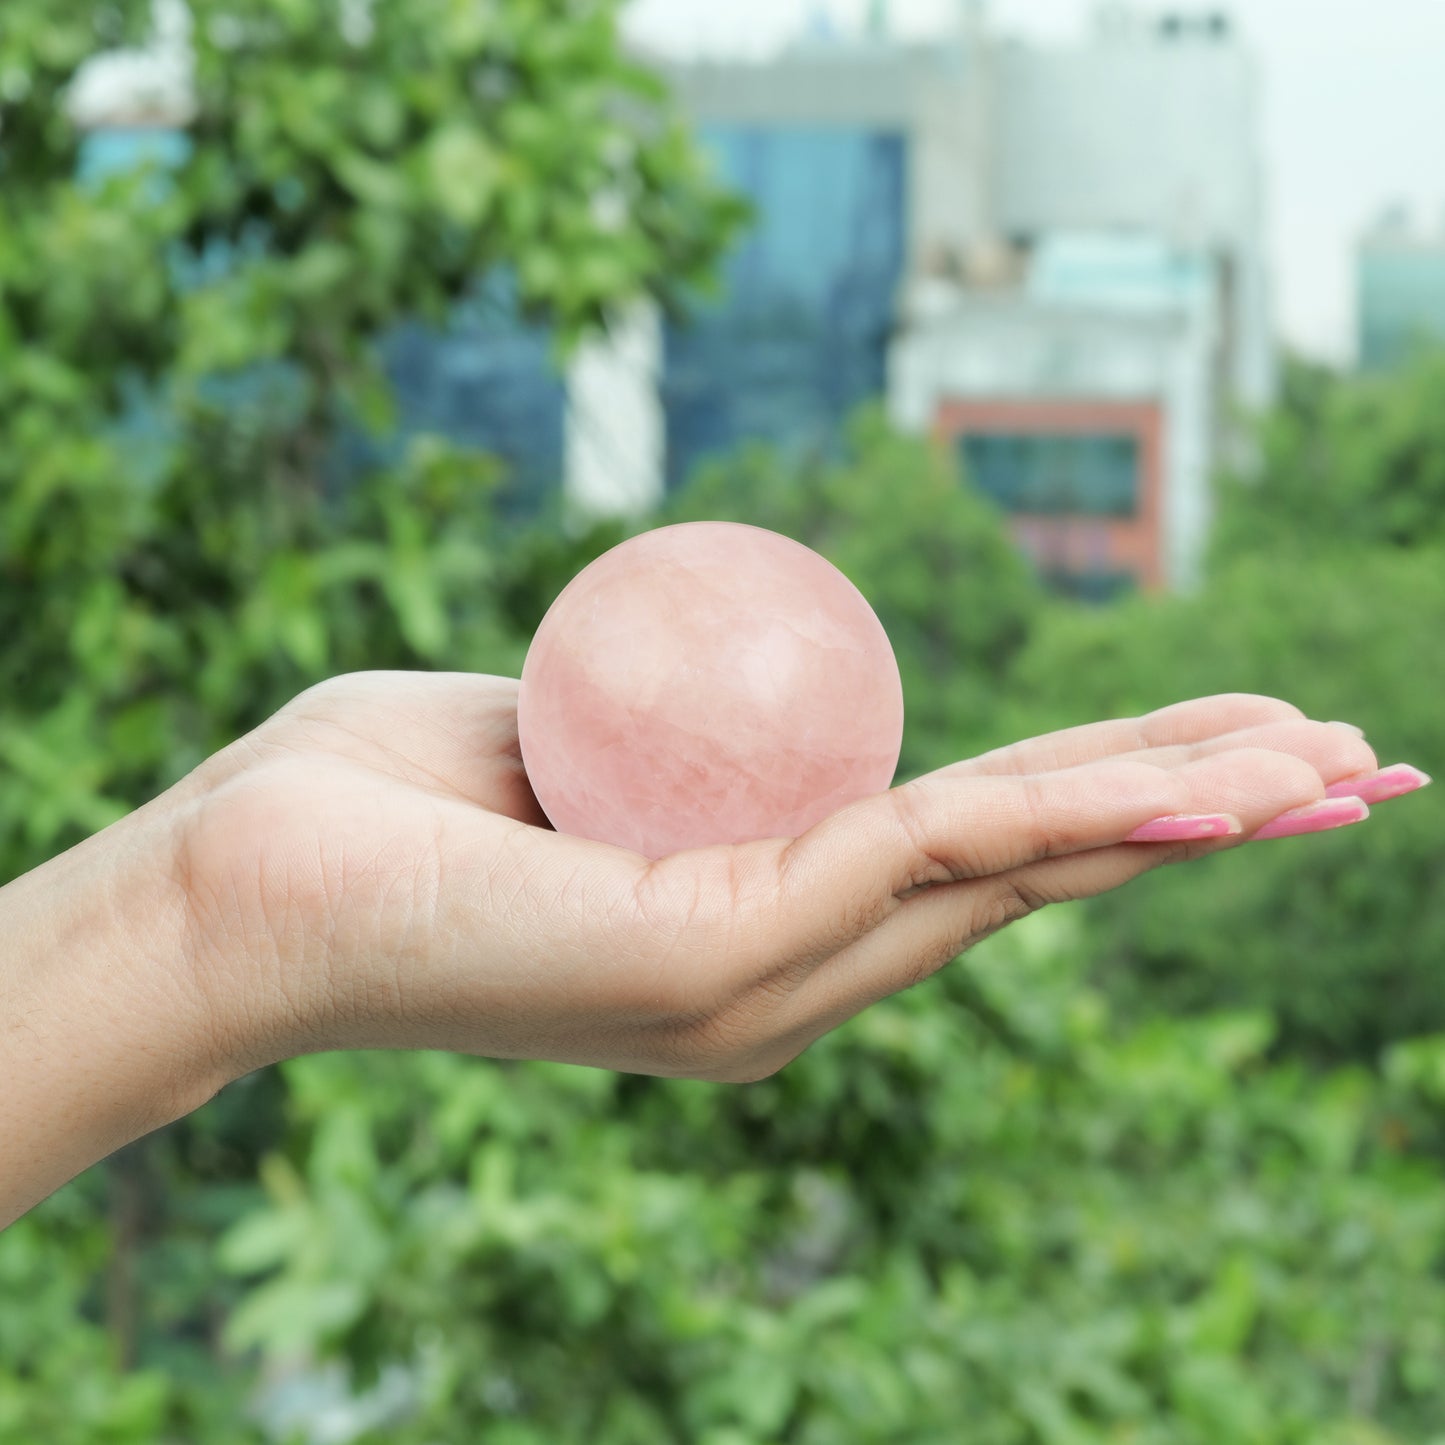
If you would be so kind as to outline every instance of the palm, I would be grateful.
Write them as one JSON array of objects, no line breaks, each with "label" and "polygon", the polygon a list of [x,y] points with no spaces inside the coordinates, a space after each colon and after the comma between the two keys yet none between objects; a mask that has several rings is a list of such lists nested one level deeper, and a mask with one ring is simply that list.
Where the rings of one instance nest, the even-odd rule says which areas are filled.
[{"label": "palm", "polygon": [[460,674],[369,674],[349,675],[300,696],[250,738],[253,746],[300,756],[346,773],[353,783],[380,790],[394,806],[417,806],[425,800],[463,804],[518,821],[544,827],[548,824],[525,778],[517,732],[517,681],[509,678]]},{"label": "palm", "polygon": [[1215,806],[1262,819],[1317,794],[1322,780],[1373,765],[1364,743],[1266,699],[1213,699],[1165,711],[1156,722],[1096,724],[960,764],[839,813],[802,838],[696,850],[653,863],[625,851],[552,833],[527,781],[517,741],[515,680],[459,674],[372,673],[339,678],[305,694],[197,773],[184,857],[195,934],[217,959],[243,945],[254,970],[254,1009],[282,1007],[293,1032],[282,1048],[384,1045],[437,1046],[501,1056],[559,1058],[645,1072],[744,1077],[767,1071],[870,1002],[927,975],[978,938],[1043,903],[1101,891],[1186,850],[1119,846],[1119,817]]}]

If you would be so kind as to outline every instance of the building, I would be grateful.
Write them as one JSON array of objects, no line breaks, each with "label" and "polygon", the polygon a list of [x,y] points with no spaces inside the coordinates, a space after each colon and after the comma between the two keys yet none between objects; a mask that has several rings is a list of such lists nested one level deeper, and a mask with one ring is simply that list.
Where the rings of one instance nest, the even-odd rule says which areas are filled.
[{"label": "building", "polygon": [[1193,583],[1209,522],[1209,477],[1221,436],[1217,283],[1208,263],[1148,238],[1060,236],[1036,244],[1023,283],[1003,290],[944,286],[925,304],[922,290],[892,349],[890,392],[895,419],[908,429],[929,429],[958,449],[966,477],[1006,509],[1017,538],[1057,589],[1097,599],[1135,587],[1151,590]]},{"label": "building", "polygon": [[979,4],[963,4],[955,34],[925,46],[890,45],[878,30],[850,41],[818,34],[769,62],[675,66],[669,75],[729,179],[756,202],[760,225],[730,271],[727,298],[689,332],[665,337],[662,387],[670,483],[699,457],[751,436],[804,445],[832,432],[861,395],[886,394],[895,421],[959,449],[970,479],[1007,509],[1017,538],[1061,589],[1097,597],[1125,587],[1188,587],[1197,579],[1210,519],[1210,476],[1230,443],[1233,418],[1270,400],[1274,375],[1257,136],[1257,80],[1250,57],[1221,15],[1144,17],[1108,6],[1088,40],[1064,48],[1026,45],[992,34]]},{"label": "building", "polygon": [[1445,346],[1445,230],[1425,232],[1414,226],[1403,208],[1391,209],[1360,241],[1356,256],[1358,361],[1363,370],[1375,372],[1396,367],[1421,349]]},{"label": "building", "polygon": [[[861,401],[884,397],[897,424],[958,449],[968,480],[1000,503],[1022,545],[1059,588],[1085,596],[1193,585],[1211,523],[1210,477],[1231,445],[1235,417],[1268,403],[1273,387],[1272,330],[1263,238],[1263,188],[1256,154],[1258,81],[1249,54],[1220,14],[1148,16],[1106,5],[1089,37],[1067,47],[1021,44],[990,29],[980,0],[961,0],[954,31],[924,45],[891,42],[884,3],[874,3],[867,33],[849,38],[822,24],[770,61],[662,66],[724,177],[754,202],[757,223],[728,260],[722,298],[681,327],[638,307],[575,359],[564,379],[548,373],[544,340],[516,321],[501,294],[461,313],[444,334],[405,327],[387,342],[404,427],[439,428],[495,450],[510,462],[521,496],[539,500],[563,478],[569,500],[584,512],[644,512],[708,457],[755,439],[810,453],[835,447],[845,418]],[[168,108],[184,107],[181,80]]]}]

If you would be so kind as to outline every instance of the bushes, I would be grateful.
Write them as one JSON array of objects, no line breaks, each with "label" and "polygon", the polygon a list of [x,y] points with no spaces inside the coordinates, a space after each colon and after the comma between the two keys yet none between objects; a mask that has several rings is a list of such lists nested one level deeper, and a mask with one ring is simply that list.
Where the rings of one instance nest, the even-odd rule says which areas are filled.
[{"label": "bushes", "polygon": [[[1346,532],[1346,506],[1385,510],[1428,495],[1428,478],[1401,478],[1399,455],[1427,456],[1437,411],[1423,383],[1439,373],[1429,362],[1385,392],[1380,382],[1337,381],[1326,398],[1311,390],[1311,410],[1337,419],[1324,431],[1306,431],[1288,411],[1266,422],[1268,469],[1249,487],[1228,490],[1221,543],[1207,587],[1195,598],[1136,599],[1102,612],[1051,608],[1007,678],[1008,732],[1136,713],[1184,697],[1238,689],[1284,696],[1315,717],[1344,719],[1364,727],[1383,762],[1413,761],[1431,771],[1445,755],[1445,729],[1434,680],[1445,673],[1445,550],[1422,523],[1392,541],[1359,518],[1358,531]],[[1441,795],[1436,789],[1378,809],[1375,818],[1340,835],[1245,850],[1193,871],[1168,870],[1090,907],[1097,929],[1098,977],[1141,1010],[1259,1007],[1279,1018],[1282,1047],[1329,1058],[1370,1060],[1390,1040],[1445,1028],[1445,1002],[1436,977],[1445,942],[1445,909],[1438,888]],[[1396,418],[1387,446],[1397,461],[1377,460],[1372,473],[1311,471],[1312,457],[1339,457],[1386,442],[1356,434],[1369,404]],[[1354,498],[1368,474],[1376,477],[1376,499]],[[1413,445],[1407,439],[1402,414],[1414,417]],[[1296,436],[1298,447],[1286,452],[1282,436]]]},{"label": "bushes", "polygon": [[[396,1442],[482,1437],[516,1441],[940,1441],[967,1437],[986,1445],[1135,1440],[1206,1445],[1416,1441],[1445,1408],[1445,1385],[1435,1368],[1445,1316],[1445,1196],[1439,1171],[1401,1153],[1409,1110],[1424,1107],[1439,1074],[1403,1058],[1392,1086],[1351,1070],[1324,1077],[1266,1062],[1270,1025],[1252,1013],[1123,1028],[1078,976],[1085,948],[1070,915],[1046,916],[1001,937],[929,986],[877,1007],[767,1082],[744,1089],[633,1079],[547,1065],[508,1065],[440,1056],[345,1055],[288,1063],[288,1144],[262,1164],[268,1199],[221,1242],[221,1263],[257,1283],[227,1324],[230,1343],[276,1355],[339,1351],[363,1384],[384,1361],[406,1360],[415,1372],[419,1411],[368,1438]],[[975,1016],[976,990],[1016,1043],[1007,1046]]]}]

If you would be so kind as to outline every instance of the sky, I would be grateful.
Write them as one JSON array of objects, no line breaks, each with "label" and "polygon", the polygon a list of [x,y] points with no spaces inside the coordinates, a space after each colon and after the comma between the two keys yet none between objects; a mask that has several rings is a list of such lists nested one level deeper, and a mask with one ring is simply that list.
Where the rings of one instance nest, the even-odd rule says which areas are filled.
[{"label": "sky", "polygon": [[[1422,228],[1445,234],[1445,0],[1238,0],[1227,3],[1142,6],[1147,11],[1226,10],[1260,65],[1264,120],[1261,147],[1266,174],[1269,242],[1277,326],[1284,342],[1300,353],[1343,364],[1354,354],[1353,248],[1360,233],[1390,204],[1405,202]],[[799,31],[821,0],[631,0],[627,28],[638,40],[677,55],[766,55]],[[996,32],[1053,41],[1087,32],[1098,0],[990,0],[986,7]],[[922,38],[948,25],[958,0],[891,0],[892,24],[899,35]],[[828,0],[827,7],[842,26],[859,25],[868,0]]]}]

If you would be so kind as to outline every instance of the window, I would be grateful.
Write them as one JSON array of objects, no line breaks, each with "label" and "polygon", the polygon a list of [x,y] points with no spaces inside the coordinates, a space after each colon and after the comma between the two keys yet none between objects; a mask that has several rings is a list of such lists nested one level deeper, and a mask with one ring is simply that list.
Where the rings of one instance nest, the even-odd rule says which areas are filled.
[{"label": "window", "polygon": [[1132,518],[1138,511],[1140,465],[1138,439],[1130,434],[975,433],[961,438],[960,446],[965,472],[970,481],[1007,511],[1040,515],[1067,514]]},{"label": "window", "polygon": [[1075,572],[1047,569],[1040,574],[1045,586],[1056,595],[1088,603],[1103,603],[1115,600],[1136,591],[1138,587],[1138,578],[1131,572],[1113,571]]},{"label": "window", "polygon": [[787,448],[826,452],[835,446],[851,410],[886,390],[886,357],[895,299],[906,256],[906,142],[902,135],[859,128],[711,126],[700,133],[728,184],[751,199],[755,223],[727,260],[722,297],[695,308],[688,323],[667,328],[662,398],[666,413],[668,483],[673,487],[685,480],[699,461],[748,440],[765,440]]},{"label": "window", "polygon": [[[380,352],[397,399],[397,429],[381,442],[350,426],[337,438],[337,460],[343,477],[380,464],[418,432],[437,432],[462,445],[489,452],[503,462],[506,477],[496,496],[499,513],[512,518],[539,513],[563,474],[565,462],[565,381],[550,358],[551,334],[522,317],[510,276],[498,272],[480,283],[469,301],[457,304],[445,326],[401,322],[380,339]],[[147,161],[178,167],[187,157],[190,143],[182,132],[165,128],[99,129],[85,136],[77,170],[81,180],[97,183]],[[162,401],[137,393],[123,424],[157,449],[170,426]],[[255,367],[226,383],[228,406],[271,408],[270,375],[265,368]],[[223,274],[238,253],[226,244],[212,244],[204,255],[181,262],[198,285]],[[257,252],[264,246],[264,236],[255,236]]]}]

